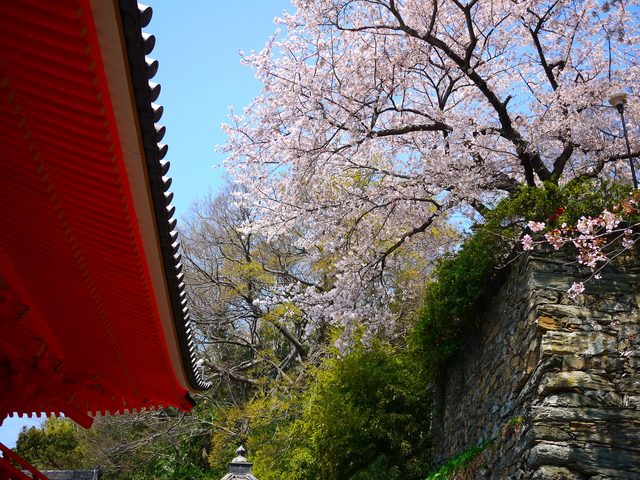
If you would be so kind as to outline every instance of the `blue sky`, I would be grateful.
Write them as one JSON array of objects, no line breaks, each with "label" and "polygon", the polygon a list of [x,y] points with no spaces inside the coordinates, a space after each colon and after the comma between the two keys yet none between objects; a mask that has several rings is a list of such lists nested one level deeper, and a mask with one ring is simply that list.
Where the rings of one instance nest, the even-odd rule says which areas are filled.
[{"label": "blue sky", "polygon": [[242,0],[231,2],[227,0],[154,0],[147,0],[154,10],[153,19],[145,31],[156,35],[156,46],[151,56],[160,62],[159,72],[153,80],[163,86],[158,102],[166,108],[160,123],[167,127],[167,133],[163,142],[169,145],[168,159],[171,163],[170,175],[173,179],[172,190],[175,194],[174,203],[179,215],[183,215],[196,197],[203,197],[211,187],[214,191],[220,186],[223,170],[211,168],[220,163],[224,158],[214,151],[214,145],[223,143],[226,137],[221,130],[221,124],[228,121],[229,105],[240,111],[260,92],[261,85],[254,77],[250,68],[240,65],[238,50],[246,52],[261,50],[277,29],[272,20],[284,10],[293,11],[288,0]]},{"label": "blue sky", "polygon": [[[163,142],[169,144],[169,152],[166,158],[171,164],[169,175],[173,180],[171,189],[175,194],[173,203],[176,207],[178,216],[183,216],[197,197],[204,197],[210,189],[215,192],[221,185],[223,170],[211,168],[222,161],[223,157],[214,151],[215,145],[223,143],[226,137],[221,130],[221,124],[227,122],[230,105],[240,112],[260,91],[261,85],[254,77],[250,68],[240,65],[238,50],[246,52],[261,50],[277,29],[272,20],[284,11],[294,12],[287,0],[141,0],[153,8],[154,14],[151,22],[145,31],[156,36],[156,46],[150,57],[157,59],[161,67],[153,81],[161,84],[161,94],[156,103],[163,105],[165,114],[159,123],[166,126],[167,132]],[[23,425],[38,425],[40,420],[9,417],[0,428],[0,442],[12,448]]]}]

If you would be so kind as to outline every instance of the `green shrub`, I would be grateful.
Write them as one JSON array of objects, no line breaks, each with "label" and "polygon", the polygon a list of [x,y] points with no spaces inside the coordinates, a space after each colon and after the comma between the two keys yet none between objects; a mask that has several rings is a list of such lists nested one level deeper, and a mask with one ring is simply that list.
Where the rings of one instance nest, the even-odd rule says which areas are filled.
[{"label": "green shrub", "polygon": [[262,480],[285,478],[304,480],[407,480],[424,478],[430,464],[430,424],[429,399],[425,387],[415,376],[416,362],[407,351],[375,342],[369,350],[358,344],[347,356],[326,358],[311,374],[309,389],[298,402],[305,408],[296,420],[278,431],[259,445],[253,441],[256,476]]},{"label": "green shrub", "polygon": [[49,417],[41,422],[40,428],[32,427],[28,428],[24,427],[18,436],[14,450],[16,454],[38,469],[73,470],[87,467],[87,447],[79,442],[78,431],[78,426],[68,418]]},{"label": "green shrub", "polygon": [[454,478],[454,475],[460,474],[471,465],[474,460],[478,459],[483,452],[488,448],[494,446],[496,442],[490,441],[485,441],[480,445],[475,445],[465,450],[444,464],[437,470],[430,473],[427,476],[425,480],[448,480]]}]

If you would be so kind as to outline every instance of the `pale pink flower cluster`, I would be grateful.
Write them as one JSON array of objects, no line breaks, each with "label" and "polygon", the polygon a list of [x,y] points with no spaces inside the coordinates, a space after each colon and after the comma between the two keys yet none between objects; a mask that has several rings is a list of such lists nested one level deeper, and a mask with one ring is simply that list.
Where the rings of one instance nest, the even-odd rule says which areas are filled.
[{"label": "pale pink flower cluster", "polygon": [[[221,148],[227,170],[246,193],[242,201],[260,211],[250,229],[271,239],[284,238],[293,230],[302,232],[295,248],[310,253],[309,268],[320,270],[330,267],[340,273],[329,291],[313,289],[296,299],[309,317],[309,325],[368,323],[373,326],[391,321],[396,312],[378,305],[401,305],[410,291],[413,299],[422,289],[423,274],[413,274],[413,262],[428,262],[451,246],[447,219],[474,206],[500,199],[511,186],[525,182],[532,187],[552,177],[607,176],[624,147],[611,130],[617,119],[615,110],[601,107],[609,91],[638,89],[640,23],[631,20],[625,3],[613,3],[607,11],[597,8],[598,2],[559,2],[488,0],[469,2],[433,2],[421,0],[293,0],[295,12],[278,18],[284,33],[275,35],[262,51],[244,55],[241,62],[252,67],[264,89],[252,104],[223,127],[229,138]],[[628,122],[638,124],[640,110],[629,101]],[[613,41],[610,31],[624,25],[624,41]],[[408,278],[401,287],[393,284],[391,271]],[[551,234],[557,248],[570,234]],[[539,221],[530,227],[534,234],[546,230]],[[534,239],[524,239],[527,249],[535,244]]]},{"label": "pale pink flower cluster", "polygon": [[633,239],[628,236],[625,236],[622,240],[622,244],[624,249],[629,249],[633,247],[634,243]]},{"label": "pale pink flower cluster", "polygon": [[569,241],[569,240],[564,231],[560,229],[555,229],[546,233],[545,236],[546,241],[553,246],[555,250],[559,249],[565,244]]},{"label": "pale pink flower cluster", "polygon": [[[607,237],[613,234],[618,234],[621,241],[622,249],[631,249],[635,243],[632,229],[617,229],[622,221],[622,217],[605,209],[598,217],[581,217],[573,228],[564,223],[560,228],[552,229],[544,234],[544,240],[534,240],[529,234],[525,234],[520,241],[525,251],[532,250],[537,244],[546,243],[551,245],[557,250],[567,243],[573,244],[578,250],[577,262],[581,264],[593,268],[601,267],[602,263],[607,263],[611,259],[603,250],[608,244]],[[581,294],[584,290],[583,282],[572,284],[568,292],[570,297],[574,298]],[[540,233],[547,227],[544,222],[529,221],[527,225],[532,232]],[[635,213],[634,209],[629,208],[621,212],[629,214]],[[598,270],[592,276],[596,279],[602,278]],[[616,206],[616,210],[622,210]]]},{"label": "pale pink flower cluster", "polygon": [[546,228],[546,224],[543,222],[541,222],[529,221],[527,225],[533,232],[538,233],[542,231]]},{"label": "pale pink flower cluster", "polygon": [[521,240],[523,247],[524,250],[527,251],[533,250],[534,246],[534,242],[531,236],[527,234],[523,236]]},{"label": "pale pink flower cluster", "polygon": [[581,217],[576,226],[577,230],[584,235],[592,235],[597,233],[603,227],[607,233],[611,232],[619,225],[622,220],[621,218],[605,209],[598,217],[592,218]]},{"label": "pale pink flower cluster", "polygon": [[621,223],[621,218],[605,209],[600,217],[602,221],[607,232],[611,232]]},{"label": "pale pink flower cluster", "polygon": [[585,288],[583,282],[577,282],[572,285],[568,291],[569,295],[569,297],[573,299],[580,295],[580,294],[584,292]]},{"label": "pale pink flower cluster", "polygon": [[576,225],[576,229],[583,235],[592,235],[596,231],[599,226],[599,222],[597,218],[596,219],[592,218],[587,218],[583,216],[578,221]]},{"label": "pale pink flower cluster", "polygon": [[572,242],[579,248],[578,263],[594,268],[597,266],[597,262],[605,262],[608,258],[603,253],[597,241],[593,241],[581,239],[577,239]]},{"label": "pale pink flower cluster", "polygon": [[[595,268],[598,262],[606,262],[609,258],[601,251],[606,244],[606,240],[602,235],[603,228],[607,235],[612,233],[622,220],[619,216],[612,213],[605,209],[598,217],[592,218],[581,217],[576,226],[577,231],[582,235],[572,240],[574,245],[579,249],[579,255],[578,259],[579,263]],[[628,248],[623,242],[624,248]]]}]

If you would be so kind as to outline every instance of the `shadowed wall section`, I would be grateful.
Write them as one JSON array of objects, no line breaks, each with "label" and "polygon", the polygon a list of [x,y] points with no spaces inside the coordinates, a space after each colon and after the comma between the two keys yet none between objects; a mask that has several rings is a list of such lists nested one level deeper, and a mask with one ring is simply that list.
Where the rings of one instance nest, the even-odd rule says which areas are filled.
[{"label": "shadowed wall section", "polygon": [[484,439],[498,439],[497,446],[487,450],[482,461],[483,465],[475,479],[594,479],[611,478],[640,479],[640,447],[637,441],[640,430],[640,266],[636,251],[618,259],[602,273],[602,279],[586,282],[586,292],[574,301],[565,294],[573,282],[583,281],[587,272],[581,271],[561,252],[537,252],[522,259],[499,289],[483,321],[481,335],[451,368],[437,398],[435,421],[436,461],[442,462]]}]

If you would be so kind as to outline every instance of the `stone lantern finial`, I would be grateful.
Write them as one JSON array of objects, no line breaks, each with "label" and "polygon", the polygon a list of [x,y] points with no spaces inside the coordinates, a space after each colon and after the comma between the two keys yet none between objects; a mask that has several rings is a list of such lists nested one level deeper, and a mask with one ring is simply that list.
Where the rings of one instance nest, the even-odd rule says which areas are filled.
[{"label": "stone lantern finial", "polygon": [[241,445],[236,451],[237,457],[235,457],[232,461],[232,463],[248,463],[248,462],[244,455],[247,453],[245,448]]},{"label": "stone lantern finial", "polygon": [[247,458],[245,458],[247,451],[242,445],[236,451],[237,456],[228,465],[228,474],[220,480],[257,480],[257,478],[251,474],[252,466],[253,464],[248,462]]}]

